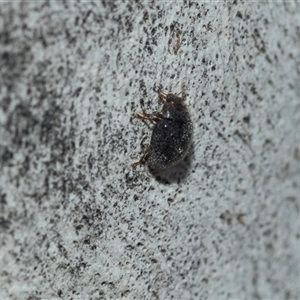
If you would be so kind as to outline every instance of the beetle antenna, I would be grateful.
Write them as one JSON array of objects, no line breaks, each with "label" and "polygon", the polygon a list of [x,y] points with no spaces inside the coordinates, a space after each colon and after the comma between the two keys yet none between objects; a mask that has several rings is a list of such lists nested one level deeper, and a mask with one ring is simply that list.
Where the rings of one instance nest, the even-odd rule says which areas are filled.
[{"label": "beetle antenna", "polygon": [[160,84],[157,89],[157,91],[159,95],[158,95],[161,100],[165,101],[165,99],[167,99],[168,94],[167,94],[162,91],[162,87]]},{"label": "beetle antenna", "polygon": [[184,90],[186,89],[186,85],[184,83],[181,88],[181,91],[175,95],[178,95],[176,96],[182,95],[183,98],[184,96]]}]

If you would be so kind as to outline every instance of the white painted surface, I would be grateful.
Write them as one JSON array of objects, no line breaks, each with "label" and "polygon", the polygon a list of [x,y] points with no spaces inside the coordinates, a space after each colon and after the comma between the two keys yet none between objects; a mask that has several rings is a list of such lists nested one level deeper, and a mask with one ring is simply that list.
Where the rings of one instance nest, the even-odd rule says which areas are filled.
[{"label": "white painted surface", "polygon": [[[110,2],[104,5],[98,1],[85,3],[59,2],[2,3],[0,8],[1,34],[0,140],[1,146],[0,205],[0,299],[54,299],[59,298],[70,299],[152,299],[300,299],[300,134],[300,90],[299,86],[300,58],[300,7],[298,3],[220,3],[160,1],[135,3]],[[177,92],[183,83],[187,85],[187,99],[194,122],[194,149],[186,161],[157,180],[149,175],[143,166],[133,170],[129,165],[142,154],[141,141],[146,146],[152,132],[133,116],[143,108],[153,112],[162,107],[153,88],[161,83],[166,91]],[[244,225],[238,221],[239,214],[244,214]]]}]

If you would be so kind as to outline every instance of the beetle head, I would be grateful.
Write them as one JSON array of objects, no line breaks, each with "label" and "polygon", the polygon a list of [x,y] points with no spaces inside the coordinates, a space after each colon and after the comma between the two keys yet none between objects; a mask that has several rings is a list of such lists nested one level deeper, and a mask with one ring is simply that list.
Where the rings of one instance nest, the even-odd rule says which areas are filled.
[{"label": "beetle head", "polygon": [[177,96],[178,95],[171,94],[167,94],[167,97],[165,99],[165,106],[168,107],[174,107],[184,105],[183,100],[184,99]]}]

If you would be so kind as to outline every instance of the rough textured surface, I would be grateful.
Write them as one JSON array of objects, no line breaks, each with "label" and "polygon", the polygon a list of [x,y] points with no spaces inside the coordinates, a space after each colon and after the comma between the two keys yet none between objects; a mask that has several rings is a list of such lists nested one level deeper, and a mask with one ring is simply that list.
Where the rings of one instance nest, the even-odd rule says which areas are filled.
[{"label": "rough textured surface", "polygon": [[[230,2],[204,3],[197,1],[131,1],[76,2],[41,1],[1,3],[0,10],[0,145],[1,168],[0,187],[0,299],[117,299],[218,299],[232,298],[247,299],[300,299],[300,134],[300,5],[295,2],[281,3]],[[194,122],[194,149],[183,164],[158,178],[151,177],[143,166],[132,171],[130,164],[140,156],[150,137],[149,129],[133,116],[144,107],[149,112],[162,108],[152,87],[162,84],[166,91],[177,92],[183,83],[187,85],[187,99]]]}]

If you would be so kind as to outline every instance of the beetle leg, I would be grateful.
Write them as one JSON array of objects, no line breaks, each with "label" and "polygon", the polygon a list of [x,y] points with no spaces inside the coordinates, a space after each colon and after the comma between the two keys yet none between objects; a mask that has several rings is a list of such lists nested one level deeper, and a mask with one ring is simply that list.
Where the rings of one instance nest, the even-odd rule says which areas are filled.
[{"label": "beetle leg", "polygon": [[159,91],[158,97],[162,100],[165,101],[167,98],[168,96],[169,95],[163,92]]},{"label": "beetle leg", "polygon": [[141,120],[146,120],[150,118],[150,114],[149,114],[143,109],[141,113],[137,113],[135,116],[137,116],[135,117]]},{"label": "beetle leg", "polygon": [[150,146],[148,146],[144,152],[143,156],[137,161],[133,163],[132,162],[132,167],[135,167],[141,164],[142,164],[149,152],[150,148]]},{"label": "beetle leg", "polygon": [[178,93],[175,94],[178,96],[181,94],[183,97],[183,92],[186,88],[186,86],[184,83],[181,88],[181,91]]},{"label": "beetle leg", "polygon": [[143,108],[142,113],[140,113],[136,114],[136,117],[141,120],[148,120],[156,122],[158,122],[165,118],[164,117],[161,113],[155,113],[151,114],[147,113]]},{"label": "beetle leg", "polygon": [[164,119],[164,116],[160,113],[155,113],[157,114],[152,114],[152,120],[156,122],[159,122]]}]

